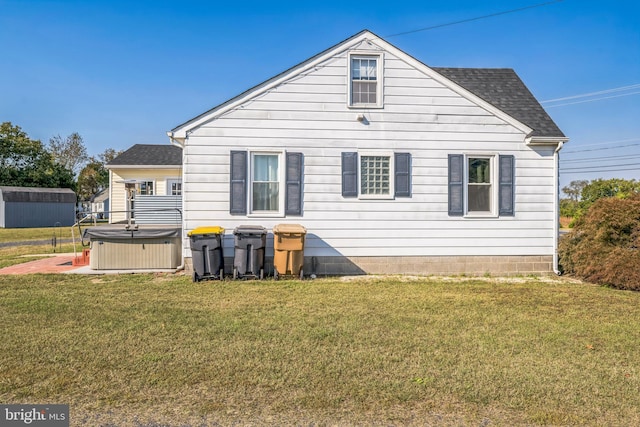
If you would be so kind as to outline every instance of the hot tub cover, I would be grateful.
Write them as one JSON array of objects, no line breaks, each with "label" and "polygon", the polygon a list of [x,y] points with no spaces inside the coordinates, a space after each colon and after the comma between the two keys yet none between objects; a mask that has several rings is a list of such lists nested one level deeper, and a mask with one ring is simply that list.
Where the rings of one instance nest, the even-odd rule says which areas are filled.
[{"label": "hot tub cover", "polygon": [[181,228],[140,228],[136,230],[132,228],[128,230],[123,227],[122,228],[104,227],[92,227],[84,230],[83,234],[83,238],[87,238],[91,240],[120,240],[143,239],[166,238],[170,238],[181,237]]}]

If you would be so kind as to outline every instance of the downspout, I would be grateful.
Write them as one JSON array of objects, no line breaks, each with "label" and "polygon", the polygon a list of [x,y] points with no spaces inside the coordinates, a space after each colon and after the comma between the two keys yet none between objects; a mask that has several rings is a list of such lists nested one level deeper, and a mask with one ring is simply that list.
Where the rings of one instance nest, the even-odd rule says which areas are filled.
[{"label": "downspout", "polygon": [[[184,145],[177,141],[174,137],[174,133],[170,131],[166,133],[170,140],[171,145],[173,145],[183,149],[184,150]],[[182,243],[184,243],[184,237],[183,233],[185,228],[184,225],[184,197],[182,199],[182,211],[180,216],[181,218],[181,235]],[[175,272],[183,271],[185,268],[185,263],[184,248],[181,251],[181,264],[175,268]],[[183,153],[183,158],[181,168],[183,187],[184,189],[184,152]],[[184,196],[184,190],[182,195]]]},{"label": "downspout", "polygon": [[560,230],[559,225],[559,216],[560,212],[559,207],[559,152],[565,143],[563,141],[559,141],[554,153],[554,183],[555,181],[554,190],[554,216],[553,239],[554,243],[553,264],[553,270],[556,275],[560,275],[562,274],[559,268],[559,259],[558,252],[559,234]]}]

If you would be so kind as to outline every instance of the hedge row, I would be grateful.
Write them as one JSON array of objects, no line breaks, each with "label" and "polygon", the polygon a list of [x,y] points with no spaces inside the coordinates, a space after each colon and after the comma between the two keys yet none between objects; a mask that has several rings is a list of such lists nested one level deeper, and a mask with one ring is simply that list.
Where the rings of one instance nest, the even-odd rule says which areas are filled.
[{"label": "hedge row", "polygon": [[593,204],[571,232],[561,239],[559,246],[560,263],[563,271],[591,282],[614,287],[619,289],[640,290],[640,194],[626,199],[612,197],[600,199]]}]

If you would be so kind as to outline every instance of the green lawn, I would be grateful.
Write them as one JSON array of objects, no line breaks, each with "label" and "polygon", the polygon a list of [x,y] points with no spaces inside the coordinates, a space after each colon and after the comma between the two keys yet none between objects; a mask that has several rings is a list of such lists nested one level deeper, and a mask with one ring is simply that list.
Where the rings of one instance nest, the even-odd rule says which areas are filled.
[{"label": "green lawn", "polygon": [[378,278],[322,279],[311,281],[213,281],[194,284],[184,275],[77,276],[73,275],[36,275],[28,276],[0,276],[0,326],[3,336],[0,348],[0,402],[69,403],[73,425],[137,425],[154,422],[163,425],[443,425],[640,425],[640,294],[608,289],[561,279]]},{"label": "green lawn", "polygon": [[[36,240],[46,240],[50,241],[54,236],[58,239],[70,239],[72,236],[72,227],[46,227],[44,228],[0,228],[0,243],[5,242],[10,242]],[[78,230],[76,226],[75,231],[76,238],[78,238]]]},{"label": "green lawn", "polygon": [[[74,252],[74,245],[70,242],[75,236],[76,242],[75,248],[77,252],[81,252],[83,248],[81,243],[80,232],[76,226],[73,237],[71,227],[50,227],[48,228],[20,228],[6,229],[0,228],[0,268],[22,263],[40,258],[37,255],[57,253],[70,253]],[[1,243],[20,242],[29,242],[46,241],[46,244],[36,244],[13,246],[2,246]]]}]

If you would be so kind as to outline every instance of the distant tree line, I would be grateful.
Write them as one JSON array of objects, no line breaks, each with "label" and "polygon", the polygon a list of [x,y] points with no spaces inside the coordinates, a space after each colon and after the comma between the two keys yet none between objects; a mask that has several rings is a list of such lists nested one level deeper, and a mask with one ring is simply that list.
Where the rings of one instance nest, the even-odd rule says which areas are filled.
[{"label": "distant tree line", "polygon": [[64,138],[59,135],[50,138],[47,146],[40,141],[32,139],[20,127],[9,122],[3,122],[0,126],[0,185],[7,186],[41,187],[50,188],[69,188],[74,190],[78,196],[79,200],[88,200],[95,194],[109,186],[109,175],[105,165],[121,153],[111,148],[96,156],[88,156],[82,136],[75,132]]},{"label": "distant tree line", "polygon": [[572,181],[569,185],[562,188],[563,193],[569,197],[560,199],[560,216],[573,218],[573,224],[578,222],[584,217],[591,206],[600,199],[612,197],[620,199],[626,199],[640,193],[640,181],[614,178],[610,179],[597,179],[592,181],[584,180]]}]

